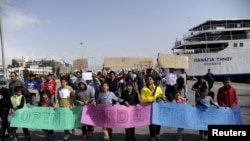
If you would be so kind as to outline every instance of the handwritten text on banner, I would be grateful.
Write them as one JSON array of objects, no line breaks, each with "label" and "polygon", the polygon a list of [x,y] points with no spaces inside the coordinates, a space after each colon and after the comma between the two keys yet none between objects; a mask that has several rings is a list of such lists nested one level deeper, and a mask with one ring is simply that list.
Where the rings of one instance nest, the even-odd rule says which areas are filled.
[{"label": "handwritten text on banner", "polygon": [[22,108],[23,109],[16,110],[11,120],[11,127],[21,127],[37,129],[50,129],[57,130],[72,129],[83,126],[80,122],[82,110],[82,107],[77,107],[71,110],[68,108],[58,108],[55,110],[51,108],[45,107],[37,107],[35,106],[30,108],[26,107]]},{"label": "handwritten text on banner", "polygon": [[215,124],[213,125],[223,124],[236,125],[243,124],[242,118],[240,110],[240,107],[233,107],[229,108],[221,107],[220,108],[214,107],[209,107],[205,109],[203,108],[198,108],[189,104],[185,104],[167,103],[155,102],[157,103],[153,103],[153,110],[152,123],[164,126],[189,129],[202,130],[207,130],[209,124]]},{"label": "handwritten text on banner", "polygon": [[93,105],[88,105],[83,109],[82,118],[81,122],[85,124],[96,126],[104,127],[117,128],[125,128],[142,126],[149,125],[151,122],[151,104],[139,104],[135,106],[131,106],[127,107],[123,105],[98,105],[94,108]]}]

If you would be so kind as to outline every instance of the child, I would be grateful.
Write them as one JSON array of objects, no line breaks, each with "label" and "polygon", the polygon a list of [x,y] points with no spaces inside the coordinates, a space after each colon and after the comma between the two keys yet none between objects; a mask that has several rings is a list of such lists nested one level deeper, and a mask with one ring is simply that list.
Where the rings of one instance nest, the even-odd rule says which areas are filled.
[{"label": "child", "polygon": [[[11,96],[11,102],[13,106],[13,110],[15,111],[24,107],[26,103],[26,99],[25,98],[22,94],[22,88],[21,86],[18,86],[14,87],[14,94],[15,95]],[[25,141],[29,141],[30,139],[30,134],[28,128],[23,128],[22,127],[25,138]],[[17,128],[18,127],[11,127],[11,129],[13,133],[13,141],[18,141],[18,137],[16,132]]]},{"label": "child", "polygon": [[[201,106],[206,108],[212,105],[219,107],[219,105],[209,96],[208,95],[209,91],[208,87],[201,87],[199,90],[200,97],[197,98],[196,102],[196,106],[199,106],[197,107]],[[207,140],[208,138],[208,132],[203,130],[201,130],[199,131],[201,138],[202,138]]]},{"label": "child", "polygon": [[[45,90],[41,92],[42,99],[41,100],[38,105],[39,106],[45,107],[49,107],[54,108],[54,104],[53,103],[49,97],[50,93],[49,95],[49,90]],[[49,138],[50,138],[51,135],[53,135],[53,130],[42,130],[46,132],[46,137]]]},{"label": "child", "polygon": [[[121,97],[124,101],[122,104],[127,106],[132,105],[136,105],[140,103],[138,96],[138,94],[135,90],[133,86],[133,83],[131,82],[127,82],[126,85],[126,90],[122,92]],[[125,129],[125,133],[126,135],[125,140],[128,141],[131,139],[131,140],[135,141],[135,129],[134,127],[132,128],[127,128]]]},{"label": "child", "polygon": [[[73,108],[73,104],[74,92],[73,88],[68,85],[67,82],[68,84],[68,79],[66,77],[62,77],[60,81],[61,81],[61,87],[59,87],[57,91],[57,95],[56,106],[54,107],[66,107],[71,109]],[[70,134],[69,130],[64,130],[65,136],[64,135],[64,140],[68,140],[70,138]]]},{"label": "child", "polygon": [[[187,100],[186,102],[186,99],[181,96],[181,92],[179,91],[175,91],[174,94],[174,98],[172,102],[180,104],[186,104]],[[177,141],[182,141],[182,133],[184,129],[185,128],[177,128]]]},{"label": "child", "polygon": [[[83,106],[94,101],[95,95],[95,89],[91,86],[87,85],[86,82],[82,81],[81,80],[78,84],[78,88],[75,93],[75,95],[76,107],[77,105],[81,105]],[[91,137],[93,134],[94,127],[90,125],[83,125],[82,128],[82,139],[85,140],[87,139],[87,134],[88,132],[88,137]]]},{"label": "child", "polygon": [[[109,105],[113,104],[113,101],[118,102],[123,102],[123,100],[117,97],[113,92],[109,91],[109,87],[107,82],[103,82],[101,85],[102,92],[100,92],[100,93],[96,101],[97,102],[93,102],[94,106],[96,106],[96,103],[101,104],[109,104]],[[104,141],[109,141],[112,137],[112,128],[109,128],[103,127],[103,132]]]}]

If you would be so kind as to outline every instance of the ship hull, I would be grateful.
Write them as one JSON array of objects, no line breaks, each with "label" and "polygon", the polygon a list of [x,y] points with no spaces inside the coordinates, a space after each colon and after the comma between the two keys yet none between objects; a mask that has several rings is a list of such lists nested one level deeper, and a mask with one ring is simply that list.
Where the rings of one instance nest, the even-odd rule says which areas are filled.
[{"label": "ship hull", "polygon": [[247,53],[247,52],[226,52],[222,53],[210,53],[192,54],[188,54],[189,60],[189,68],[186,72],[191,76],[195,77],[199,76],[203,76],[207,73],[208,69],[211,69],[211,71],[214,75],[215,79],[215,81],[222,81],[224,77],[230,77],[232,81],[233,82],[237,82],[246,83],[249,81],[250,77],[250,68],[249,70],[250,57]]}]

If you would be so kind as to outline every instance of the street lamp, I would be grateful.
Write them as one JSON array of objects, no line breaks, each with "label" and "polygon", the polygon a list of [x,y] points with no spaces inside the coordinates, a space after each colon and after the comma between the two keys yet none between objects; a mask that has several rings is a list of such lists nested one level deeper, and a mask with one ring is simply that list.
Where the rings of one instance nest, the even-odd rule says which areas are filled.
[{"label": "street lamp", "polygon": [[83,43],[81,42],[80,41],[81,49],[81,56],[83,59],[83,45],[82,47]]},{"label": "street lamp", "polygon": [[5,59],[4,48],[3,41],[2,28],[1,14],[1,10],[0,12],[0,35],[1,49],[2,55],[1,53],[2,58],[2,62],[3,72],[4,77],[6,77],[6,73],[5,70],[6,72],[5,67]]}]

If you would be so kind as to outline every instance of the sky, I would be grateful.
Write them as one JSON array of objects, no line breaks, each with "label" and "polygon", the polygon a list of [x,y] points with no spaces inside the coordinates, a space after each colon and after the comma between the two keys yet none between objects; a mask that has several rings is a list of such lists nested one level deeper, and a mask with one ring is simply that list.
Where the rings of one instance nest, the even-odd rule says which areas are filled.
[{"label": "sky", "polygon": [[181,40],[183,35],[187,33],[189,29],[202,23],[210,19],[229,19],[250,18],[250,0],[0,0],[0,12],[2,19],[2,32],[5,61],[6,66],[11,63],[11,59],[21,59],[22,56],[27,56],[32,60],[39,60],[44,58],[61,59],[73,64],[73,60],[84,57],[89,59],[89,68],[93,68],[102,65],[104,57],[148,57],[156,59],[158,53],[172,53],[171,48],[173,47],[176,40]]}]

